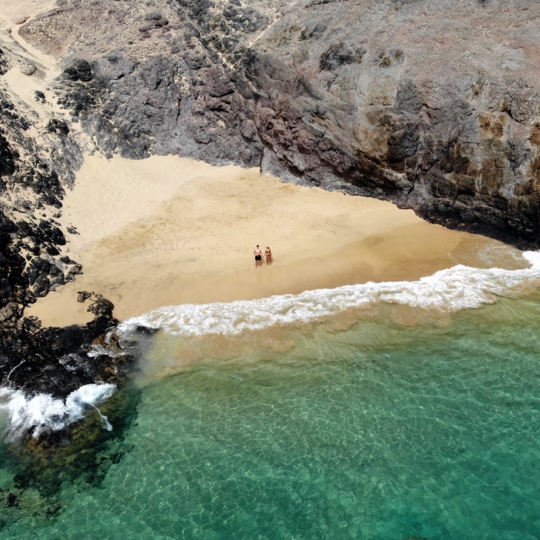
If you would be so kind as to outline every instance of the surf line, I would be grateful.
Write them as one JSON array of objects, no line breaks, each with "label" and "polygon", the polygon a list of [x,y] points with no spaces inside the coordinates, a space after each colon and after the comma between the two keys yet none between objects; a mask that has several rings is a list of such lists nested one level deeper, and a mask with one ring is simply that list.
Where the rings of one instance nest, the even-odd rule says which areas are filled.
[{"label": "surf line", "polygon": [[161,330],[174,335],[195,336],[218,334],[225,335],[235,335],[247,330],[259,330],[276,325],[284,325],[313,321],[319,318],[338,314],[350,308],[364,308],[383,303],[405,305],[451,313],[466,309],[478,308],[482,305],[495,303],[499,297],[522,296],[540,287],[540,252],[523,252],[530,264],[528,268],[513,270],[497,268],[481,269],[460,264],[414,281],[384,282],[372,282],[329,289],[310,290],[296,295],[279,295],[261,299],[197,305],[193,304],[163,307],[142,315],[128,319],[119,325],[119,333],[126,338],[140,326]]},{"label": "surf line", "polygon": [[7,433],[7,439],[13,441],[18,439],[26,433],[31,432],[34,439],[44,433],[58,431],[83,418],[87,407],[93,408],[97,410],[101,419],[103,428],[111,431],[112,427],[105,416],[99,410],[96,406],[111,397],[116,390],[116,385],[103,383],[101,384],[87,384],[70,393],[65,400],[54,398],[50,395],[42,393],[32,396],[28,396],[22,391],[4,387],[0,389],[0,411],[7,415],[8,422]]}]

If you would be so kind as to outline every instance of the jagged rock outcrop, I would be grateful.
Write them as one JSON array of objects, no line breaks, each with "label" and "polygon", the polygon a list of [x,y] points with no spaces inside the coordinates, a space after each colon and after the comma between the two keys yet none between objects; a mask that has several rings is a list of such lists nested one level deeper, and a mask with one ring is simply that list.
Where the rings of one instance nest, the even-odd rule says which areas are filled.
[{"label": "jagged rock outcrop", "polygon": [[141,158],[153,154],[177,153],[218,163],[238,163],[248,166],[260,165],[262,149],[253,121],[255,102],[252,90],[226,59],[206,43],[206,39],[189,13],[175,2],[156,2],[134,6],[132,2],[108,0],[99,5],[77,0],[23,26],[20,32],[25,38],[48,52],[64,57],[65,68],[55,87],[59,103],[72,112],[73,120],[80,120],[101,151],[107,155],[118,153],[127,158]]},{"label": "jagged rock outcrop", "polygon": [[[66,237],[58,222],[66,187],[72,184],[75,171],[81,163],[82,154],[77,142],[68,137],[70,129],[64,120],[51,118],[46,122],[17,102],[7,89],[0,87],[0,385],[24,390],[30,394],[46,393],[61,399],[84,384],[102,381],[123,384],[133,359],[129,353],[118,350],[115,343],[105,343],[105,336],[117,323],[113,316],[111,303],[102,298],[95,298],[89,309],[96,317],[88,325],[41,329],[40,321],[24,317],[25,307],[58,286],[73,280],[83,267],[61,252],[66,244]],[[0,55],[0,74],[6,72],[16,57],[3,51]],[[93,353],[90,362],[87,352]]]},{"label": "jagged rock outcrop", "polygon": [[[2,353],[0,357],[0,373],[4,374],[0,382],[2,386],[9,385],[32,394],[41,393],[48,394],[55,398],[64,398],[82,386],[98,382],[112,383],[122,387],[126,382],[134,361],[132,352],[121,350],[114,329],[118,322],[113,315],[113,303],[97,295],[89,305],[88,311],[95,315],[94,320],[85,325],[74,325],[62,328],[43,328],[37,319],[30,317],[20,320],[16,326],[9,331],[9,326],[4,326],[2,336]],[[13,310],[13,316],[20,315],[12,303],[2,310]]]}]

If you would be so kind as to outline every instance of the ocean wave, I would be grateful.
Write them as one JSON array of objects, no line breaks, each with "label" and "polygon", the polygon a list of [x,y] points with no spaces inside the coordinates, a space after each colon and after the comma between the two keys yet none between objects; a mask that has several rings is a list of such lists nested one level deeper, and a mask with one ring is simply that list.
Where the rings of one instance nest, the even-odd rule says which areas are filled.
[{"label": "ocean wave", "polygon": [[69,394],[65,400],[54,398],[47,394],[39,394],[32,396],[28,396],[21,391],[8,388],[0,388],[0,409],[7,417],[7,435],[9,440],[14,440],[31,431],[33,437],[38,437],[43,433],[58,431],[83,418],[87,407],[95,408],[101,416],[104,427],[108,430],[112,429],[106,417],[100,413],[96,406],[110,397],[116,389],[116,385],[108,384],[87,384]]},{"label": "ocean wave", "polygon": [[458,265],[415,281],[385,282],[372,282],[329,289],[310,290],[297,295],[282,295],[255,300],[199,305],[184,305],[163,307],[140,316],[128,319],[119,326],[121,334],[128,335],[139,326],[159,329],[172,334],[190,336],[219,334],[234,335],[247,330],[260,330],[273,325],[286,325],[312,321],[351,309],[368,307],[383,303],[405,305],[450,313],[496,302],[498,297],[514,297],[528,294],[540,287],[540,252],[524,252],[523,256],[530,262],[530,268],[507,270],[499,268],[481,269],[462,265]]}]

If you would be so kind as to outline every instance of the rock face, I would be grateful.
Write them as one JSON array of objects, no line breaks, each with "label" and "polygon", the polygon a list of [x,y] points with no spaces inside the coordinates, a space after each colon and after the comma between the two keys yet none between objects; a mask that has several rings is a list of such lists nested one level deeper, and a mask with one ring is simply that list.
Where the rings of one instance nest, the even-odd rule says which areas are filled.
[{"label": "rock face", "polygon": [[153,0],[137,7],[126,0],[73,0],[47,15],[24,25],[20,32],[35,45],[65,58],[65,71],[57,86],[60,102],[74,113],[104,152],[140,158],[151,153],[177,153],[218,163],[233,162],[266,168],[315,185],[391,200],[433,221],[493,236],[521,246],[538,246],[538,203],[540,124],[539,76],[537,67],[539,4],[525,0],[350,0],[247,1],[199,0]]},{"label": "rock face", "polygon": [[[82,155],[77,143],[68,138],[69,128],[64,121],[52,118],[46,124],[14,100],[7,90],[0,86],[0,385],[24,390],[30,393],[48,393],[54,397],[63,398],[82,385],[100,381],[124,383],[132,357],[115,350],[114,344],[95,351],[89,363],[87,353],[91,351],[93,344],[102,344],[108,331],[116,325],[112,312],[112,303],[97,297],[90,307],[96,318],[87,325],[41,330],[39,321],[32,318],[24,318],[24,308],[58,286],[74,279],[82,270],[81,266],[61,252],[66,243],[66,237],[56,220],[60,215],[65,188],[71,184]],[[20,66],[15,56],[2,53],[0,55],[0,76],[12,66]]]},{"label": "rock face", "polygon": [[105,155],[117,153],[129,158],[141,158],[153,154],[177,153],[221,164],[233,162],[251,166],[260,165],[262,149],[253,121],[255,105],[254,93],[229,62],[208,45],[196,21],[176,2],[152,2],[138,6],[126,0],[110,0],[97,4],[83,0],[66,3],[63,7],[24,25],[20,31],[24,38],[51,53],[63,56],[65,67],[56,85],[57,98],[61,105],[72,112],[73,119],[81,121],[86,131]]},{"label": "rock face", "polygon": [[254,47],[247,74],[264,96],[257,102],[256,125],[263,141],[285,166],[310,181],[331,187],[337,179],[353,186],[354,192],[388,198],[403,207],[410,207],[429,220],[490,235],[522,246],[538,244],[539,147],[540,91],[536,52],[540,39],[532,21],[538,22],[540,6],[530,2],[468,1],[403,2],[366,0],[359,2],[304,2],[289,11],[264,34]]}]

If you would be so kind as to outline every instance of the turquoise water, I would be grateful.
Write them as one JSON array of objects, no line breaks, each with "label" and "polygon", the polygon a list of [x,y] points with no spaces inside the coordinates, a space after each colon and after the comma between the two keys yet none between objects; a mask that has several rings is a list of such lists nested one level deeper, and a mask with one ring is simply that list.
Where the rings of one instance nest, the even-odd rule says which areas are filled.
[{"label": "turquoise water", "polygon": [[[416,317],[387,308],[361,320],[340,325],[328,322],[282,330],[279,339],[269,331],[237,337],[233,347],[221,356],[206,342],[206,354],[159,381],[142,377],[142,392],[136,423],[126,432],[124,456],[111,466],[98,485],[67,483],[58,497],[59,510],[54,516],[24,517],[4,527],[1,538],[318,539],[531,539],[540,537],[540,300],[532,298],[509,300],[442,318]],[[186,350],[187,344],[170,343],[184,338],[160,337],[149,356]]]}]

